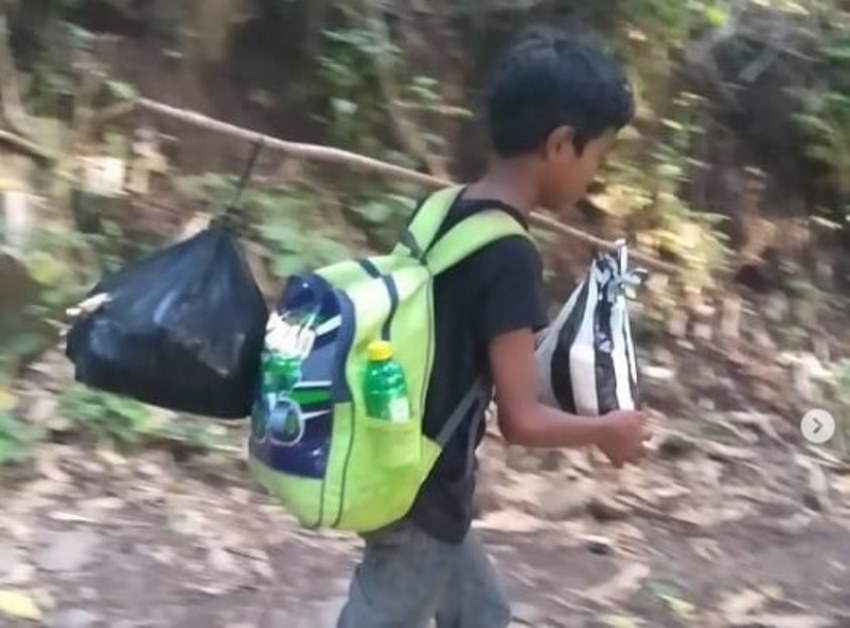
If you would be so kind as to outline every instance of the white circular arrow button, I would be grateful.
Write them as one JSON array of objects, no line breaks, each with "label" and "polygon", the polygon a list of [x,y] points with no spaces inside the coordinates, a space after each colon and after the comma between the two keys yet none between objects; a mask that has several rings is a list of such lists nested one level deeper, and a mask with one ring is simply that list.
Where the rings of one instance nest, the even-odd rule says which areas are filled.
[{"label": "white circular arrow button", "polygon": [[803,435],[811,444],[821,445],[826,443],[833,438],[836,428],[836,423],[834,417],[827,411],[823,409],[813,409],[806,413],[801,420],[800,428]]}]

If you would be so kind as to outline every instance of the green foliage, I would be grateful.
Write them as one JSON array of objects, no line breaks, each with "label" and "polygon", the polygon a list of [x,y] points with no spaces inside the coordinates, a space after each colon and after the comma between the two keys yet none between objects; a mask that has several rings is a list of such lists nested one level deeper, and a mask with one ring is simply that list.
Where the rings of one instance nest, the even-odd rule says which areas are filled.
[{"label": "green foliage", "polygon": [[[802,95],[803,108],[792,117],[803,137],[805,158],[827,173],[837,192],[843,197],[850,197],[850,79],[850,35],[839,32],[826,40],[818,50],[821,62],[819,87]],[[850,216],[845,206],[840,213],[844,213],[844,217]]]},{"label": "green foliage", "polygon": [[317,210],[316,194],[310,190],[294,194],[269,195],[262,207],[263,217],[258,229],[260,235],[269,250],[272,261],[272,272],[279,277],[285,277],[295,273],[318,268],[344,259],[350,254],[343,242],[343,232],[338,224],[327,222],[309,227],[305,227],[305,217]]},{"label": "green foliage", "polygon": [[628,205],[627,212],[642,241],[673,258],[680,269],[679,284],[685,291],[698,294],[712,285],[712,276],[725,262],[727,254],[726,237],[716,228],[726,217],[693,208],[682,195],[682,186],[698,175],[705,166],[691,157],[693,139],[705,131],[699,126],[697,113],[704,102],[694,94],[682,93],[674,99],[668,117],[662,120],[662,134],[655,139],[647,159],[643,156],[619,155],[607,170],[605,178],[619,188]]},{"label": "green foliage", "polygon": [[[330,94],[328,111],[317,116],[327,127],[336,143],[365,153],[384,157],[402,165],[416,166],[412,159],[422,155],[409,155],[395,151],[391,139],[397,131],[393,129],[392,115],[403,115],[408,128],[406,132],[420,135],[429,151],[444,153],[447,148],[443,138],[431,132],[417,121],[417,113],[448,109],[457,117],[469,117],[471,112],[461,107],[445,107],[444,99],[438,90],[439,82],[435,78],[418,74],[407,64],[403,50],[387,39],[380,29],[371,28],[365,20],[358,18],[335,30],[326,30],[323,34],[322,54],[318,57],[318,76],[326,92]],[[389,108],[388,98],[396,100],[393,104],[405,112],[392,114]],[[395,93],[387,93],[387,82],[392,83]],[[383,86],[379,74],[382,68],[385,74]]]},{"label": "green foliage", "polygon": [[74,229],[61,226],[45,226],[36,230],[31,245],[22,255],[23,268],[33,288],[22,302],[16,302],[14,316],[19,322],[12,326],[12,332],[0,337],[0,382],[16,375],[22,365],[57,340],[60,327],[65,321],[65,309],[80,300],[103,271],[113,269],[122,262],[116,248],[122,244],[120,229],[106,222],[104,235],[82,234]]},{"label": "green foliage", "polygon": [[[96,445],[106,444],[125,448],[164,443],[182,447],[187,447],[196,452],[232,451],[232,445],[227,438],[226,430],[202,418],[186,417],[161,413],[155,414],[150,407],[130,398],[74,384],[60,394],[58,403],[63,421],[61,430]],[[41,431],[17,421],[9,424],[28,448],[28,454],[43,435]],[[0,412],[0,465],[2,461],[4,433],[3,416]]]},{"label": "green foliage", "polygon": [[360,27],[353,27],[344,29],[324,31],[323,51],[318,60],[318,76],[329,96],[330,109],[318,118],[327,125],[335,141],[351,148],[374,154],[383,154],[384,146],[380,139],[380,129],[385,128],[386,116],[375,72],[375,58],[381,58],[391,64],[396,64],[402,52],[390,43],[380,40],[372,30]]},{"label": "green foliage", "polygon": [[838,434],[838,444],[841,448],[845,458],[850,459],[850,359],[845,358],[834,364],[832,368],[832,379],[838,404],[837,422]]},{"label": "green foliage", "polygon": [[115,221],[103,220],[101,233],[86,234],[74,229],[57,226],[46,227],[37,232],[32,248],[26,258],[26,264],[31,276],[40,287],[39,301],[34,306],[34,314],[52,318],[68,306],[78,301],[104,273],[116,270],[125,262],[122,250],[126,244],[122,228]]},{"label": "green foliage", "polygon": [[37,354],[40,350],[45,348],[47,343],[46,337],[38,333],[24,331],[23,333],[16,333],[4,338],[0,339],[0,385],[5,377],[9,377],[17,372],[21,364],[25,359]]},{"label": "green foliage", "polygon": [[[296,272],[317,268],[343,259],[350,254],[344,243],[344,231],[338,221],[321,220],[322,196],[314,189],[304,185],[264,187],[252,187],[245,190],[242,197],[240,215],[244,218],[243,223],[248,229],[247,236],[265,244],[271,272],[278,277],[285,277]],[[177,182],[181,192],[190,198],[205,201],[217,207],[221,205],[221,199],[232,198],[236,184],[236,178],[212,173],[208,173],[197,177],[186,177]]]},{"label": "green foliage", "polygon": [[403,186],[398,186],[396,191],[391,185],[387,185],[388,190],[377,192],[368,192],[360,198],[352,201],[350,209],[351,215],[376,250],[383,252],[393,247],[406,221],[413,213],[416,207],[416,192]]},{"label": "green foliage", "polygon": [[140,442],[141,435],[147,432],[150,426],[151,416],[149,408],[135,400],[91,389],[78,385],[73,385],[60,396],[60,405],[63,415],[80,434],[94,442],[108,442],[118,445],[134,445]]},{"label": "green foliage", "polygon": [[43,437],[43,432],[38,428],[17,418],[11,410],[0,409],[0,466],[23,464],[31,459],[38,444]]},{"label": "green foliage", "polygon": [[834,379],[838,387],[839,393],[841,397],[849,401],[850,401],[850,359],[845,359],[836,363],[833,370],[834,374]]},{"label": "green foliage", "polygon": [[108,80],[105,85],[115,97],[121,100],[134,100],[138,95],[136,88],[131,84],[124,81],[114,80]]},{"label": "green foliage", "polygon": [[179,417],[173,420],[166,421],[156,432],[169,439],[184,444],[207,453],[225,447],[225,440],[221,434],[211,428],[208,421],[202,419],[196,420],[185,417]]}]

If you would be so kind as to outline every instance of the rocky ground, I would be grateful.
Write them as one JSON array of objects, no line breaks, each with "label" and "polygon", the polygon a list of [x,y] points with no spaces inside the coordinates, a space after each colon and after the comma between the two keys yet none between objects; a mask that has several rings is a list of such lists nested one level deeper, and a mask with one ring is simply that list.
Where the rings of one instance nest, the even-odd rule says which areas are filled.
[{"label": "rocky ground", "polygon": [[[652,453],[646,465],[617,473],[585,453],[542,455],[506,447],[494,432],[489,432],[482,453],[478,528],[484,536],[515,601],[516,625],[544,627],[731,626],[794,628],[850,626],[850,469],[827,451],[804,447],[792,423],[764,413],[712,413],[676,421],[654,415]],[[235,451],[196,455],[166,445],[125,453],[72,441],[41,446],[35,469],[23,477],[7,478],[0,498],[0,626],[44,625],[59,628],[111,627],[259,628],[275,626],[315,628],[333,626],[358,549],[358,541],[350,535],[306,532],[254,487]]]}]

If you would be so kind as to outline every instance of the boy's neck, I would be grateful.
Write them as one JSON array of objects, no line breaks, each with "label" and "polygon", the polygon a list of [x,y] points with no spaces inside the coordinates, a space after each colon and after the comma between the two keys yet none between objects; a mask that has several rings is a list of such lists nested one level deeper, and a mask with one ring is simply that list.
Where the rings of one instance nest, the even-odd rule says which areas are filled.
[{"label": "boy's neck", "polygon": [[534,210],[537,205],[539,193],[536,181],[537,177],[534,164],[524,159],[496,159],[490,165],[486,173],[476,182],[468,186],[463,198],[471,200],[496,200],[511,206],[527,216]]}]

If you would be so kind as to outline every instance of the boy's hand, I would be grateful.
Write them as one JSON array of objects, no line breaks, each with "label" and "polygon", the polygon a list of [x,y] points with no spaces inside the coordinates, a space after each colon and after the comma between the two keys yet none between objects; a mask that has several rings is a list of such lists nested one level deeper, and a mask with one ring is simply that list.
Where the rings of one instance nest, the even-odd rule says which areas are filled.
[{"label": "boy's hand", "polygon": [[616,411],[599,418],[604,422],[603,437],[597,445],[615,467],[620,468],[629,463],[636,463],[645,453],[644,443],[648,436],[646,429],[646,415],[639,411]]}]

